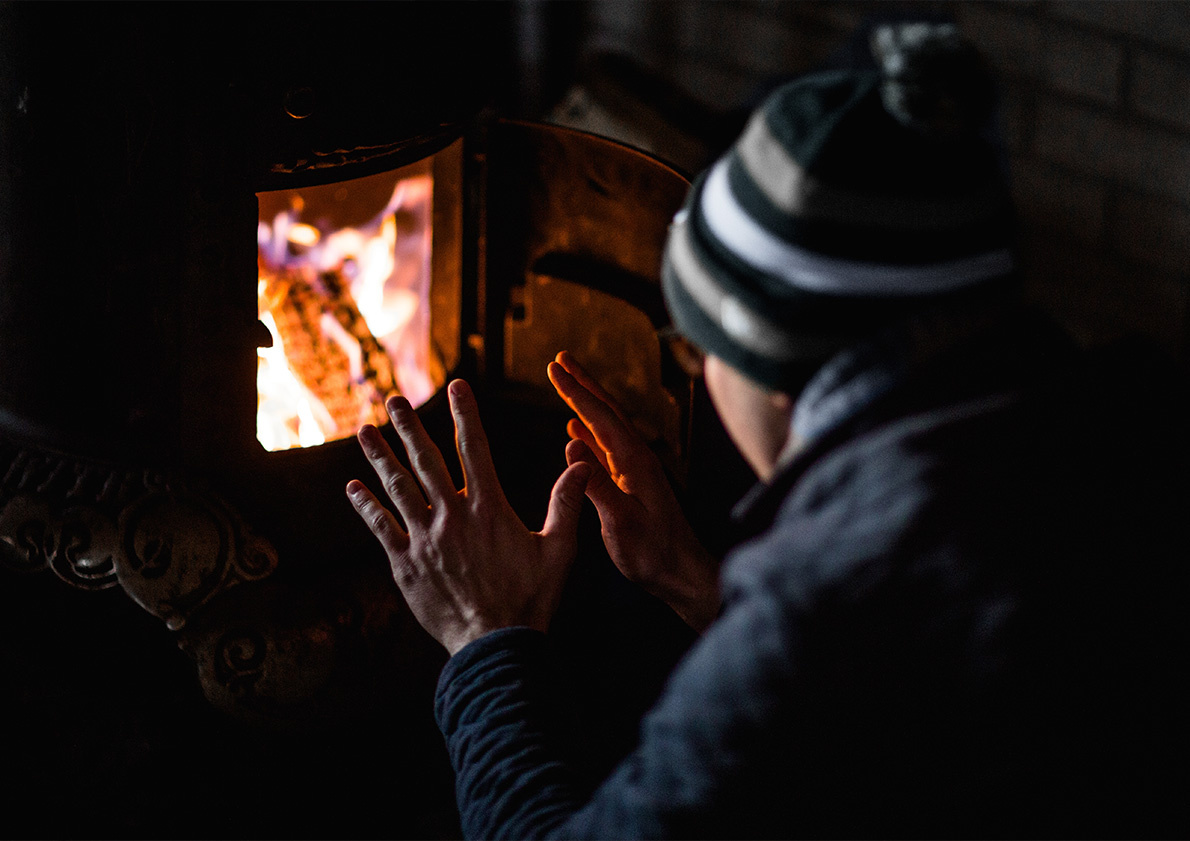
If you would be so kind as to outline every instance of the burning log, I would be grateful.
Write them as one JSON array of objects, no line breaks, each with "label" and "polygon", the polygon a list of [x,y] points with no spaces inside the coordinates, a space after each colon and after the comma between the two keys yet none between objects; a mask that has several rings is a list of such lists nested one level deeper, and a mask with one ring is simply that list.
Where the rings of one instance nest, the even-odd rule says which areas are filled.
[{"label": "burning log", "polygon": [[341,270],[323,272],[320,278],[324,291],[324,303],[336,320],[357,343],[361,354],[361,370],[356,383],[372,385],[379,397],[381,406],[388,395],[400,392],[391,360],[375,336],[371,333],[366,320],[349,292],[349,286]]},{"label": "burning log", "polygon": [[314,276],[300,269],[285,268],[266,278],[262,295],[267,311],[271,313],[288,367],[310,396],[313,414],[324,437],[352,431],[365,423],[384,423],[384,400],[398,390],[391,361],[369,329],[339,271],[330,271]]}]

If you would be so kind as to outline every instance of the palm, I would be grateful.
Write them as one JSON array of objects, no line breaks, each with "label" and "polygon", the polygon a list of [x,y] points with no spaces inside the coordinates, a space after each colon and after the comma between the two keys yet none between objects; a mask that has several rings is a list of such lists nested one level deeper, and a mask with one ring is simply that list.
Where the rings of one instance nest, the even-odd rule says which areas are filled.
[{"label": "palm", "polygon": [[566,450],[568,463],[589,463],[594,471],[586,492],[600,514],[603,538],[611,558],[624,575],[667,602],[689,625],[702,630],[719,610],[715,563],[697,540],[656,457],[613,400],[568,353],[561,353],[549,369],[550,378],[559,394],[579,416],[568,423],[567,431],[572,439]]}]

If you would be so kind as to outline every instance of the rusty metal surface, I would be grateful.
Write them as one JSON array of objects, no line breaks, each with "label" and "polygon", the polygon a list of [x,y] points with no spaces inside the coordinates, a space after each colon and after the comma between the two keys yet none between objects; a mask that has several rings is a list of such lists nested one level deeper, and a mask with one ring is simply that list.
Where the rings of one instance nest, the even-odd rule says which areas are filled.
[{"label": "rusty metal surface", "polygon": [[675,477],[684,477],[688,458],[691,384],[666,357],[654,331],[667,322],[660,289],[661,256],[670,219],[683,200],[689,184],[684,176],[657,158],[613,141],[558,126],[506,121],[492,130],[488,200],[489,237],[488,284],[491,297],[508,302],[503,311],[489,311],[488,357],[499,351],[505,378],[512,384],[528,387],[549,402],[553,394],[545,373],[546,363],[565,348],[591,369],[618,399],[647,440],[653,442]]},{"label": "rusty metal surface", "polygon": [[551,255],[566,255],[637,277],[647,285],[658,285],[662,251],[669,222],[685,196],[689,181],[679,172],[652,156],[607,139],[556,126],[504,120],[493,133],[490,151],[492,171],[488,208],[494,229],[511,234],[505,239],[492,236],[492,262],[509,271],[532,268]]}]

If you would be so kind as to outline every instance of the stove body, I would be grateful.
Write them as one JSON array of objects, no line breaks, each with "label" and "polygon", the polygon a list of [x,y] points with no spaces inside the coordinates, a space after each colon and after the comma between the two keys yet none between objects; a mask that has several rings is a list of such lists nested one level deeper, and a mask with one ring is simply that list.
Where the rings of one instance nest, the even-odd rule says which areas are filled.
[{"label": "stove body", "polygon": [[[345,501],[343,485],[371,472],[351,437],[267,450],[259,428],[261,349],[278,343],[261,321],[267,242],[290,257],[349,224],[288,221],[283,244],[269,219],[385,173],[408,188],[388,233],[426,235],[418,308],[424,354],[419,414],[444,452],[453,452],[453,433],[441,386],[456,375],[474,383],[509,499],[533,528],[563,461],[566,413],[544,379],[545,361],[567,347],[607,381],[680,481],[690,472],[720,473],[721,464],[690,457],[700,427],[720,451],[707,408],[655,338],[665,319],[657,279],[666,228],[687,187],[682,175],[634,150],[577,132],[483,116],[508,48],[506,6],[457,4],[284,5],[267,25],[184,5],[180,17],[145,7],[71,7],[66,27],[45,8],[0,5],[0,165],[0,558],[9,648],[4,668],[18,687],[6,717],[24,726],[4,785],[48,835],[107,830],[132,833],[452,835],[449,774],[429,708],[443,654],[414,623],[392,582],[382,554]],[[559,625],[593,676],[616,672],[630,688],[596,701],[625,709],[607,763],[687,637],[672,615],[627,587],[600,552],[597,521],[587,514],[584,545]],[[333,333],[360,320],[322,302],[311,311]],[[658,642],[655,656],[625,658],[644,635]],[[377,749],[393,757],[373,772]],[[407,197],[429,183],[420,206]]]}]

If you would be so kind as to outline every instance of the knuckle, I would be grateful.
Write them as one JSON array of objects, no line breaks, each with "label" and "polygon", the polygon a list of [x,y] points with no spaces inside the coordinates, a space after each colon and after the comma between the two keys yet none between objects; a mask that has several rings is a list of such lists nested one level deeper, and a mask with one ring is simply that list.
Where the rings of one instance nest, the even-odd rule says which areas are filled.
[{"label": "knuckle", "polygon": [[453,524],[453,519],[443,510],[446,506],[441,506],[435,508],[427,529],[428,534],[432,540],[440,540],[445,534],[449,532]]},{"label": "knuckle", "polygon": [[593,475],[588,484],[588,489],[592,492],[598,492],[603,490],[607,487],[609,483],[613,481],[607,470],[605,469],[593,471]]},{"label": "knuckle", "polygon": [[362,448],[365,455],[371,462],[376,462],[383,459],[383,453],[379,446],[374,442],[370,440],[365,440],[362,444]]},{"label": "knuckle", "polygon": [[479,500],[472,500],[468,502],[467,512],[472,523],[482,524],[490,522],[492,518],[488,516],[489,514],[489,509],[486,504]]},{"label": "knuckle", "polygon": [[485,457],[486,449],[483,439],[468,431],[468,434],[459,436],[459,449],[461,457],[466,461],[472,463],[476,463]]},{"label": "knuckle", "polygon": [[390,523],[388,517],[388,512],[380,506],[377,505],[372,507],[374,509],[367,512],[367,522],[371,530],[378,535],[387,535],[390,530]]},{"label": "knuckle", "polygon": [[559,495],[558,500],[559,504],[566,509],[573,511],[581,511],[583,503],[583,497],[581,489],[578,489]]},{"label": "knuckle", "polygon": [[384,485],[386,491],[390,497],[396,497],[402,493],[402,487],[405,483],[406,475],[401,471],[394,471],[385,476]]},{"label": "knuckle", "polygon": [[394,579],[399,583],[408,583],[413,581],[416,577],[415,571],[413,566],[405,556],[399,556],[390,559],[390,565]]},{"label": "knuckle", "polygon": [[411,411],[401,412],[397,417],[394,422],[399,431],[414,432],[420,428],[420,422],[415,413]]},{"label": "knuckle", "polygon": [[448,528],[444,527],[440,522],[433,522],[427,530],[428,543],[434,546],[442,546],[447,544],[450,532]]}]

